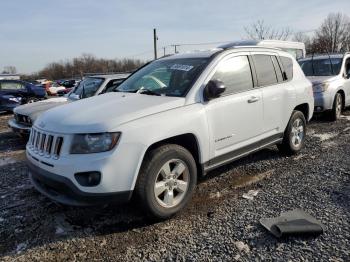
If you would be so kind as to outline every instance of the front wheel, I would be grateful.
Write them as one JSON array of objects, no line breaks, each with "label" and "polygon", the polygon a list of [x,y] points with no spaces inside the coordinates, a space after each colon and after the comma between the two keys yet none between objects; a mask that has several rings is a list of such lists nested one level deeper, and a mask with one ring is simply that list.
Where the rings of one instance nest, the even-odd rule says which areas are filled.
[{"label": "front wheel", "polygon": [[333,103],[333,105],[332,109],[330,113],[330,117],[331,121],[336,121],[340,118],[343,107],[343,99],[341,94],[339,93],[338,92],[335,96]]},{"label": "front wheel", "polygon": [[147,154],[141,167],[136,188],[136,193],[141,201],[144,208],[151,216],[160,219],[164,219],[170,217],[184,208],[191,198],[197,182],[197,172],[196,163],[190,152],[182,146],[171,144],[158,147]]},{"label": "front wheel", "polygon": [[289,155],[296,154],[304,147],[306,134],[306,121],[303,113],[299,111],[293,111],[293,113],[290,119],[287,127],[284,133],[284,135],[283,140],[281,144],[277,145],[279,150],[284,153],[289,154]]}]

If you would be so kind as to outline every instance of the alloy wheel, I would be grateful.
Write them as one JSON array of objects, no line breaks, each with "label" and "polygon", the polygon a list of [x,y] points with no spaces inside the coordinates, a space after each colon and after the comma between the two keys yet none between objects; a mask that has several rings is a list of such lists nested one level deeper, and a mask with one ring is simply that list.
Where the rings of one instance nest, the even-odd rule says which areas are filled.
[{"label": "alloy wheel", "polygon": [[154,186],[154,194],[157,201],[161,206],[167,208],[171,208],[177,206],[183,199],[188,191],[190,179],[189,170],[186,164],[182,160],[178,159],[173,159],[166,162],[161,168],[156,178]]}]

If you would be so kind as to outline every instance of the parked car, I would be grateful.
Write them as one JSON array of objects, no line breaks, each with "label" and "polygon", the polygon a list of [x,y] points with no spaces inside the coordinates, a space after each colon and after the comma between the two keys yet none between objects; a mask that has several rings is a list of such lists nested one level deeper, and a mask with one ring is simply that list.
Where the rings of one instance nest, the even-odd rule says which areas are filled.
[{"label": "parked car", "polygon": [[342,110],[346,107],[350,105],[350,53],[343,54],[320,55],[307,58],[299,61],[301,67],[305,74],[313,84],[313,89],[315,101],[315,112],[320,113],[324,112],[329,114],[331,120],[336,121],[341,115]]},{"label": "parked car", "polygon": [[48,81],[44,83],[47,94],[51,96],[55,96],[58,95],[59,92],[66,92],[66,87],[63,86],[58,84],[57,82],[52,81]]},{"label": "parked car", "polygon": [[73,87],[65,87],[65,89],[63,90],[58,90],[57,93],[58,96],[62,96],[69,93],[70,91],[71,93],[71,90],[75,88],[80,84],[81,80],[75,80],[75,83]]},{"label": "parked car", "polygon": [[313,114],[314,103],[311,83],[304,75],[299,65],[292,55],[278,49],[255,47],[241,47],[231,46],[225,49],[216,49],[211,51],[180,54],[154,61],[135,72],[117,88],[117,92],[112,92],[102,96],[96,96],[46,111],[35,122],[26,149],[31,181],[37,190],[53,200],[64,204],[85,206],[116,201],[128,201],[133,195],[137,196],[148,214],[160,218],[167,218],[184,208],[189,201],[196,186],[197,177],[213,169],[268,146],[276,144],[281,151],[291,154],[298,153],[305,144],[306,124]]},{"label": "parked car", "polygon": [[22,136],[28,136],[30,132],[32,125],[38,116],[47,110],[52,108],[81,99],[107,92],[113,91],[129,74],[118,74],[114,75],[105,75],[89,77],[85,78],[74,90],[65,97],[53,98],[42,101],[36,103],[20,106],[14,109],[14,118],[9,120],[8,125],[14,132]]},{"label": "parked car", "polygon": [[28,82],[17,80],[0,80],[0,111],[7,111],[12,112],[14,108],[22,104],[31,103],[45,98],[46,94],[45,89],[41,86],[37,86],[32,84]]}]

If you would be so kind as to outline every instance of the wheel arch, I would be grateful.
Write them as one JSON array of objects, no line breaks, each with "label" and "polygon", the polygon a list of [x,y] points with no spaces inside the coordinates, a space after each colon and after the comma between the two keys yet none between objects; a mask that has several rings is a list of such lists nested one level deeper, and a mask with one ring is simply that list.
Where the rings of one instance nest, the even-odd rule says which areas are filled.
[{"label": "wheel arch", "polygon": [[301,112],[302,112],[307,122],[308,120],[309,122],[309,117],[310,111],[308,103],[302,103],[304,104],[300,104],[293,109]]},{"label": "wheel arch", "polygon": [[166,138],[163,139],[153,143],[154,144],[149,145],[144,154],[142,159],[142,163],[145,157],[148,153],[149,152],[154,149],[165,144],[176,144],[181,146],[187,149],[192,155],[196,163],[197,167],[197,171],[199,176],[202,175],[201,160],[201,153],[198,139],[197,138],[193,133],[186,133],[184,134],[178,135]]}]

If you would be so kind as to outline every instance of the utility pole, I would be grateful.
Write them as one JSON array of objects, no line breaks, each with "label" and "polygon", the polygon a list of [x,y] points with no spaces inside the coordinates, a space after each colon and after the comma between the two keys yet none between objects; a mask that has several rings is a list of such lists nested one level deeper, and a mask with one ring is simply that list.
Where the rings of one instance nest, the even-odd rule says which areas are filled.
[{"label": "utility pole", "polygon": [[181,45],[173,44],[175,45],[171,45],[175,48],[174,49],[175,54],[179,52],[177,52],[177,47]]},{"label": "utility pole", "polygon": [[154,45],[154,58],[156,61],[157,57],[157,39],[158,41],[156,30],[154,27],[153,31]]}]

